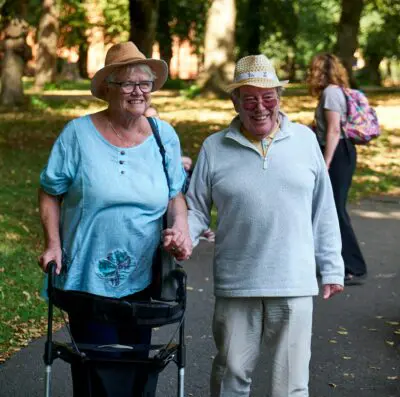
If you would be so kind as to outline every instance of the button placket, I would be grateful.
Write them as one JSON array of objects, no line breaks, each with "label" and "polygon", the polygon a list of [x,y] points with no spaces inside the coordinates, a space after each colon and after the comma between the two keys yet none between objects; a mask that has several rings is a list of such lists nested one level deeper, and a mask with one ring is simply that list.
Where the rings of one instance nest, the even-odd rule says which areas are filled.
[{"label": "button placket", "polygon": [[123,175],[126,173],[125,166],[126,162],[125,158],[126,154],[126,151],[122,150],[119,153],[120,156],[119,157],[118,163],[119,165],[120,174]]}]

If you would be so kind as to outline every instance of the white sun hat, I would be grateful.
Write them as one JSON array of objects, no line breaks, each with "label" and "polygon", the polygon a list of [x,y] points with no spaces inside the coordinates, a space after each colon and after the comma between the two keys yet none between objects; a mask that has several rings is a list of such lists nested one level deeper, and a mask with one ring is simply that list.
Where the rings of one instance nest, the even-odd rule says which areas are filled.
[{"label": "white sun hat", "polygon": [[287,84],[289,80],[280,81],[277,76],[271,61],[264,55],[251,55],[241,58],[236,64],[234,74],[234,81],[226,87],[226,91],[230,93],[237,88],[245,85],[249,85],[262,88],[270,88],[281,87]]}]

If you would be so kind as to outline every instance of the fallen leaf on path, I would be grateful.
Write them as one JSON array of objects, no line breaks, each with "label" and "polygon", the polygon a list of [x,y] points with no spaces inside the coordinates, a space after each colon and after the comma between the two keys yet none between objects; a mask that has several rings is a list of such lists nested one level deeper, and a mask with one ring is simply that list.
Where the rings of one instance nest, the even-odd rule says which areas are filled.
[{"label": "fallen leaf on path", "polygon": [[338,334],[342,335],[346,335],[349,333],[346,331],[337,331]]},{"label": "fallen leaf on path", "polygon": [[386,321],[386,324],[396,326],[400,325],[400,322],[396,321]]},{"label": "fallen leaf on path", "polygon": [[387,379],[390,380],[397,380],[398,378],[398,376],[387,376]]},{"label": "fallen leaf on path", "polygon": [[334,383],[328,383],[329,386],[333,388],[336,388],[338,386]]},{"label": "fallen leaf on path", "polygon": [[328,341],[330,342],[329,343],[335,344],[338,343],[336,340],[332,339]]},{"label": "fallen leaf on path", "polygon": [[388,344],[390,346],[394,346],[394,342],[392,341],[387,340],[385,341],[387,345]]},{"label": "fallen leaf on path", "polygon": [[349,356],[343,356],[342,358],[345,360],[350,360],[353,358]]}]

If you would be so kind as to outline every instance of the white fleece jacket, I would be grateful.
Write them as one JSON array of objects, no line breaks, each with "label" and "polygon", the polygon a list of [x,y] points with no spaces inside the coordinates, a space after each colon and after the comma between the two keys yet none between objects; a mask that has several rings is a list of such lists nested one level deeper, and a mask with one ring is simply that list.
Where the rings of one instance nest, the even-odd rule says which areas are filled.
[{"label": "white fleece jacket", "polygon": [[314,133],[304,125],[290,122],[286,116],[281,112],[281,126],[264,159],[254,146],[240,132],[240,122],[237,116],[228,128],[209,137],[203,143],[192,177],[187,196],[189,211],[189,223],[192,240],[197,245],[200,234],[209,227],[211,209],[214,204],[218,212],[214,264],[214,290],[216,296],[229,297],[250,297],[254,296],[273,297],[308,296],[317,295],[316,263],[320,269],[323,284],[343,284],[344,266],[341,254],[341,240],[338,222],[329,176]]}]

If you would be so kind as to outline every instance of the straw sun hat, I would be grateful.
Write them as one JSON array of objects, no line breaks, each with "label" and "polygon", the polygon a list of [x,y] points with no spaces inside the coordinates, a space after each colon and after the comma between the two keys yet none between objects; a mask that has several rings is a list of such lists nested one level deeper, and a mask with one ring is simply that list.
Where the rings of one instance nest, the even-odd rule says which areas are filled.
[{"label": "straw sun hat", "polygon": [[274,88],[283,86],[288,83],[289,80],[279,81],[274,68],[270,60],[264,55],[251,55],[240,59],[237,63],[235,67],[233,83],[226,87],[226,91],[230,93],[237,88],[245,85],[249,85],[262,88]]},{"label": "straw sun hat", "polygon": [[124,65],[139,64],[144,64],[149,66],[156,76],[153,87],[153,91],[160,89],[168,78],[168,67],[165,61],[151,58],[146,58],[144,54],[140,52],[136,45],[132,42],[126,42],[114,45],[108,50],[105,60],[105,66],[96,72],[91,81],[91,93],[96,97],[105,100],[106,86],[106,78],[117,68]]}]

